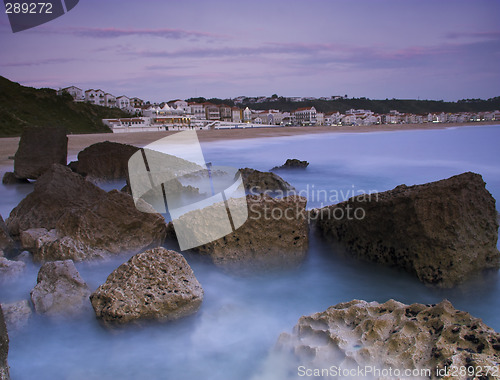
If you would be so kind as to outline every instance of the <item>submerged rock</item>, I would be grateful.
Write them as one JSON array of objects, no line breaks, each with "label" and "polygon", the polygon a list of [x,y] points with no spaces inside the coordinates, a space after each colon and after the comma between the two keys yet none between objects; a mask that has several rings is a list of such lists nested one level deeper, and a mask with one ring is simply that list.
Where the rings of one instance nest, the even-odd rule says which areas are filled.
[{"label": "submerged rock", "polygon": [[128,162],[130,158],[139,148],[131,145],[106,141],[91,145],[78,153],[78,161],[71,162],[69,166],[74,171],[93,180],[111,180],[126,179],[128,176]]},{"label": "submerged rock", "polygon": [[9,371],[9,367],[7,361],[9,346],[9,339],[6,325],[4,319],[4,317],[1,305],[0,306],[0,380],[9,380],[10,378]]},{"label": "submerged rock", "polygon": [[31,290],[31,299],[37,313],[51,315],[74,315],[82,311],[86,304],[91,293],[87,285],[80,276],[72,260],[46,262],[40,269],[37,279],[37,285]]},{"label": "submerged rock", "polygon": [[20,329],[26,326],[32,314],[31,308],[27,300],[22,300],[17,302],[7,303],[2,303],[1,306],[3,310],[4,314],[4,318],[7,326],[9,330],[15,330]]},{"label": "submerged rock", "polygon": [[285,193],[295,190],[293,186],[274,173],[268,172],[263,172],[249,168],[244,168],[239,170],[246,190],[253,195],[256,195],[265,192],[278,192]]},{"label": "submerged rock", "polygon": [[309,163],[309,162],[296,159],[287,159],[285,163],[281,166],[277,166],[271,169],[271,170],[290,169],[304,169],[308,167]]},{"label": "submerged rock", "polygon": [[13,277],[19,274],[23,271],[24,271],[26,265],[24,262],[20,261],[16,261],[10,260],[2,256],[0,256],[0,273],[1,277],[0,279],[3,279],[9,277]]},{"label": "submerged rock", "polygon": [[162,248],[156,248],[136,255],[113,271],[106,280],[90,297],[94,309],[98,318],[106,322],[125,323],[142,319],[171,320],[180,318],[195,313],[199,308],[203,299],[203,290],[190,267],[182,255]]},{"label": "submerged rock", "polygon": [[468,277],[484,269],[499,267],[500,254],[496,247],[499,227],[496,217],[495,200],[485,188],[485,184],[480,175],[469,172],[443,180],[422,185],[410,186],[401,185],[392,190],[376,194],[358,196],[341,203],[318,210],[316,225],[318,229],[325,237],[342,246],[355,256],[401,268],[416,274],[422,282],[443,287],[451,287],[463,281]]},{"label": "submerged rock", "polygon": [[308,244],[308,227],[305,215],[306,199],[298,196],[291,196],[280,199],[273,198],[266,195],[252,196],[247,196],[248,218],[244,224],[232,233],[212,242],[193,249],[196,252],[209,255],[215,264],[231,271],[239,272],[269,270],[294,267],[301,263],[306,255]]},{"label": "submerged rock", "polygon": [[[150,246],[155,246],[163,242],[166,231],[164,218],[158,213],[143,213],[137,209],[131,196],[113,189],[108,193],[86,180],[66,167],[56,164],[37,181],[34,189],[11,213],[7,221],[8,230],[14,235],[21,235],[22,245],[27,249],[33,245],[34,259],[41,261],[63,259],[81,260],[98,257],[108,253],[114,254],[124,251],[139,251]],[[48,230],[46,234],[41,228]]]},{"label": "submerged rock", "polygon": [[429,369],[433,371],[427,378],[437,378],[436,369],[453,366],[467,368],[471,366],[477,369],[497,366],[500,361],[500,335],[481,321],[466,312],[456,310],[448,300],[435,305],[412,304],[408,305],[392,300],[382,304],[357,300],[331,306],[326,311],[307,316],[301,317],[292,334],[284,333],[279,338],[274,354],[281,354],[294,363],[294,373],[286,378],[297,378],[297,362],[307,368],[329,368],[335,366],[347,369],[369,366],[392,371],[408,369]]},{"label": "submerged rock", "polygon": [[65,129],[54,127],[27,127],[23,129],[18,149],[15,155],[14,164],[14,173],[16,178],[35,179],[39,177],[54,164],[66,165],[67,161],[67,144],[68,140]]}]

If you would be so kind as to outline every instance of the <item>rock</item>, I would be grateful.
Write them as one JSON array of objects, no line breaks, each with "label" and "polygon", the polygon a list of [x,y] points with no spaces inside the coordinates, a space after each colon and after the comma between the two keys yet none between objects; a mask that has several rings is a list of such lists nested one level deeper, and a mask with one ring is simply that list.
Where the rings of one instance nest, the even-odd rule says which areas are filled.
[{"label": "rock", "polygon": [[33,261],[31,253],[28,251],[22,251],[22,252],[13,258],[16,261],[20,261],[26,263],[30,263]]},{"label": "rock", "polygon": [[1,215],[0,216],[0,250],[5,251],[3,252],[8,253],[11,251],[15,249],[15,245],[14,241],[10,235],[7,227]]},{"label": "rock", "polygon": [[485,187],[485,183],[480,175],[469,172],[443,180],[422,185],[410,186],[401,185],[392,190],[376,194],[357,196],[337,205],[325,207],[317,212],[316,226],[325,237],[344,247],[355,256],[401,268],[416,274],[422,282],[443,287],[452,287],[484,269],[499,267],[500,252],[496,249],[498,225],[496,218],[495,201]]},{"label": "rock", "polygon": [[86,304],[91,293],[87,285],[80,276],[72,260],[46,262],[40,269],[37,279],[37,285],[31,290],[31,299],[37,313],[51,315],[74,315],[82,311]]},{"label": "rock", "polygon": [[17,275],[21,273],[24,269],[26,265],[24,262],[10,260],[4,257],[0,257],[0,275],[1,275],[0,279],[2,279],[6,277],[12,277]]},{"label": "rock", "polygon": [[78,153],[78,161],[70,163],[70,168],[74,171],[84,176],[87,176],[93,179],[107,181],[111,180],[126,179],[128,176],[128,162],[130,158],[139,148],[131,145],[106,141],[91,145]]},{"label": "rock", "polygon": [[249,168],[245,168],[239,169],[245,188],[250,194],[255,195],[265,192],[281,192],[282,194],[296,190],[290,184],[274,173],[268,172],[263,172]]},{"label": "rock", "polygon": [[2,303],[1,306],[3,310],[6,324],[9,330],[16,330],[21,329],[26,326],[32,314],[31,309],[27,300],[22,300],[17,302],[9,303]]},{"label": "rock", "polygon": [[10,378],[9,371],[9,367],[7,361],[9,345],[9,339],[2,309],[0,305],[0,380],[9,380]]},{"label": "rock", "polygon": [[[500,361],[500,353],[499,349],[500,335],[481,321],[466,312],[456,310],[448,300],[435,305],[412,304],[408,305],[392,300],[382,303],[354,300],[330,307],[326,311],[307,316],[301,317],[292,334],[282,333],[276,346],[276,353],[284,354],[287,358],[308,368],[329,368],[335,366],[348,369],[369,366],[374,366],[379,369],[392,369],[393,373],[397,370],[429,369],[433,371],[447,367],[453,366],[466,368],[472,366],[476,367],[497,366]],[[294,368],[297,377],[297,364]],[[434,371],[432,378],[437,378]]]},{"label": "rock", "polygon": [[28,127],[23,130],[20,140],[18,149],[15,155],[14,168],[15,178],[36,179],[39,177],[55,163],[59,164],[66,165],[67,161],[67,145],[68,139],[66,135],[66,131],[62,128],[48,127]]},{"label": "rock", "polygon": [[248,209],[248,220],[233,233],[212,242],[193,249],[197,253],[209,255],[215,264],[230,271],[239,273],[295,267],[301,263],[306,256],[308,245],[308,227],[305,215],[306,199],[298,196],[290,196],[279,200],[266,195],[252,196],[248,195],[247,199]]},{"label": "rock", "polygon": [[285,163],[281,166],[277,166],[271,169],[271,170],[290,169],[306,169],[309,164],[309,162],[296,159],[287,159]]},{"label": "rock", "polygon": [[142,319],[171,320],[180,318],[195,313],[200,307],[203,297],[203,290],[190,267],[181,254],[161,248],[157,248],[135,255],[127,262],[121,265],[111,273],[104,284],[100,286],[90,297],[94,309],[98,318],[106,322],[125,323]]},{"label": "rock", "polygon": [[[32,250],[35,248],[37,239],[44,236],[48,234],[49,231],[45,228],[31,228],[20,233],[20,238],[21,248],[24,249],[28,250]],[[54,237],[55,235],[55,230],[54,232]]]},{"label": "rock", "polygon": [[[160,214],[141,212],[136,208],[132,197],[115,189],[108,193],[94,185],[69,169],[60,165],[55,165],[36,181],[35,188],[11,213],[7,221],[9,231],[14,235],[21,235],[23,247],[29,248],[35,239],[34,259],[43,261],[50,260],[71,259],[78,260],[99,257],[107,252],[113,254],[125,251],[139,251],[150,246],[155,246],[163,242],[166,231],[164,218]],[[46,233],[41,228],[54,232]]]},{"label": "rock", "polygon": [[27,179],[23,178],[17,178],[13,172],[6,172],[3,177],[2,179],[2,183],[5,185],[24,184],[28,184],[30,183]]}]

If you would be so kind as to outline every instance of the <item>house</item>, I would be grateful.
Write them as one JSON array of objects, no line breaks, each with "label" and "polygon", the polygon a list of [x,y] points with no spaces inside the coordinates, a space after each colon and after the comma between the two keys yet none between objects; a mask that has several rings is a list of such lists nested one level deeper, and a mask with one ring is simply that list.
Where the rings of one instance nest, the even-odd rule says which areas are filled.
[{"label": "house", "polygon": [[335,112],[330,112],[325,114],[324,119],[324,125],[329,126],[337,125],[340,124],[341,120],[341,114],[337,111]]},{"label": "house", "polygon": [[79,88],[75,86],[70,86],[65,88],[57,90],[57,95],[62,95],[63,93],[67,93],[71,95],[72,96],[74,101],[78,102],[85,101],[85,95],[82,89]]},{"label": "house", "polygon": [[130,106],[133,108],[142,108],[140,107],[144,106],[144,101],[142,99],[135,97],[131,98],[130,99]]},{"label": "house", "polygon": [[232,111],[231,107],[223,104],[221,105],[219,105],[219,110],[220,120],[223,121],[232,121]]},{"label": "house", "polygon": [[205,110],[203,104],[194,102],[189,102],[186,111],[186,113],[190,114],[194,119],[205,119]]},{"label": "house", "polygon": [[105,106],[105,94],[102,90],[98,89],[97,90],[91,89],[85,91],[85,101],[92,104],[98,105]]},{"label": "house", "polygon": [[111,94],[107,93],[105,93],[104,96],[104,105],[107,107],[116,107],[116,97]]},{"label": "house", "polygon": [[248,106],[243,111],[243,121],[246,122],[250,122],[251,120],[252,113]]},{"label": "house", "polygon": [[240,123],[242,120],[242,112],[240,108],[236,107],[232,107],[231,111],[232,117],[232,122]]},{"label": "house", "polygon": [[220,120],[220,111],[219,106],[216,105],[208,102],[204,102],[206,103],[202,103],[204,107],[205,113],[205,118],[208,120]]},{"label": "house", "polygon": [[185,112],[189,111],[188,110],[188,102],[187,102],[183,100],[177,99],[175,100],[169,101],[167,104],[172,108],[184,111]]},{"label": "house", "polygon": [[294,113],[296,120],[297,125],[301,125],[306,126],[316,125],[317,119],[317,113],[315,107],[303,107],[305,108],[300,108],[295,111]]},{"label": "house", "polygon": [[124,96],[120,96],[116,98],[116,103],[118,108],[122,109],[126,109],[125,110],[130,108],[130,100],[128,97]]}]

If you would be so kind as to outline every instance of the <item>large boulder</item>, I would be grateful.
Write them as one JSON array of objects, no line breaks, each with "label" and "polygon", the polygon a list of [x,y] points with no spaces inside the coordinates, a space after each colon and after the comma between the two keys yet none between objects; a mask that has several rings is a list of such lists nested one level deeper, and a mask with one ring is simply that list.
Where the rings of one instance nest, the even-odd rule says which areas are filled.
[{"label": "large boulder", "polygon": [[106,322],[125,323],[142,319],[171,320],[180,318],[195,313],[199,308],[203,299],[203,290],[190,267],[182,255],[162,248],[157,248],[138,254],[112,272],[104,283],[90,297],[96,316]]},{"label": "large boulder", "polygon": [[39,177],[55,163],[66,165],[67,161],[67,144],[68,140],[65,129],[54,127],[28,127],[23,130],[20,140],[19,146],[14,159],[14,173],[16,178],[35,179]]},{"label": "large boulder", "polygon": [[[239,273],[288,268],[296,266],[302,262],[306,255],[308,244],[308,226],[305,208],[307,199],[295,195],[279,199],[262,194],[257,196],[247,195],[248,218],[244,224],[232,233],[214,241],[193,249],[197,253],[209,255],[215,264],[230,271]],[[189,212],[186,216],[190,216]]]},{"label": "large boulder", "polygon": [[14,241],[10,235],[7,227],[4,221],[2,216],[0,214],[0,250],[5,251],[3,252],[8,252],[14,249],[15,245]]},{"label": "large boulder", "polygon": [[72,260],[58,261],[48,262],[42,265],[38,274],[37,281],[37,285],[31,290],[31,298],[36,312],[39,313],[53,316],[58,315],[75,315],[83,310],[91,293],[88,287],[79,274]]},{"label": "large boulder", "polygon": [[29,184],[30,182],[25,178],[17,178],[15,174],[12,172],[6,172],[2,178],[2,184],[7,185],[25,184]]},{"label": "large boulder", "polygon": [[27,300],[21,300],[16,302],[8,303],[2,303],[1,306],[3,310],[5,322],[9,331],[20,329],[27,325],[32,314],[30,306]]},{"label": "large boulder", "polygon": [[[290,365],[294,370],[290,377],[278,377],[296,379],[308,369],[334,368],[348,371],[359,368],[375,368],[382,374],[377,377],[375,373],[360,374],[359,378],[439,378],[453,379],[452,377],[436,376],[437,372],[449,367],[482,369],[484,375],[487,368],[495,368],[500,361],[500,335],[480,320],[463,311],[456,310],[448,300],[435,305],[414,304],[408,305],[392,300],[382,303],[354,300],[333,306],[322,312],[300,318],[292,333],[282,333],[275,348],[274,356],[280,354],[284,360],[288,359],[296,365]],[[431,370],[430,375],[417,376],[415,371],[412,376],[405,375],[404,370]],[[485,378],[493,379],[490,369],[490,376]],[[298,370],[296,362],[302,366]]]},{"label": "large boulder", "polygon": [[270,170],[292,169],[304,169],[308,167],[309,163],[309,162],[296,159],[287,159],[285,163],[283,165],[274,167]]},{"label": "large boulder", "polygon": [[76,172],[93,180],[109,180],[126,179],[128,176],[128,162],[130,158],[139,148],[131,145],[106,141],[91,145],[78,153],[78,161],[70,163],[70,167]]},{"label": "large boulder", "polygon": [[9,339],[1,305],[0,308],[0,380],[10,380],[9,371],[9,367],[7,361],[9,345]]},{"label": "large boulder", "polygon": [[339,245],[355,256],[401,268],[416,274],[421,281],[443,287],[451,287],[463,281],[468,277],[484,269],[499,267],[500,254],[496,247],[499,226],[496,215],[495,200],[485,188],[485,184],[480,175],[469,172],[443,180],[422,185],[410,186],[401,185],[387,192],[357,196],[339,204],[320,209],[314,216],[318,230],[328,239]]},{"label": "large boulder", "polygon": [[240,172],[245,188],[250,194],[254,195],[266,192],[269,193],[276,193],[285,194],[296,189],[276,174],[271,172],[263,172],[249,168],[243,168],[238,170]]},{"label": "large boulder", "polygon": [[[150,246],[156,246],[164,240],[166,228],[164,219],[159,213],[143,213],[137,209],[131,196],[114,189],[108,193],[86,180],[80,175],[72,172],[69,168],[54,164],[37,182],[34,189],[11,213],[7,221],[8,230],[15,236],[20,234],[25,248],[34,244],[34,257],[41,261],[63,259],[79,260],[101,256],[106,252],[115,254],[124,251],[139,251]],[[48,231],[36,230],[42,228]]]}]

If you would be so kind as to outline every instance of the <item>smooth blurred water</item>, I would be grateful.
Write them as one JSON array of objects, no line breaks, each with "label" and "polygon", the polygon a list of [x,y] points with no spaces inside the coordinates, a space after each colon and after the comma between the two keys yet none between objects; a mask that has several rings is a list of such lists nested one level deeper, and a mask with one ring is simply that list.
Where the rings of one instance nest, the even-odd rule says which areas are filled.
[{"label": "smooth blurred water", "polygon": [[[500,277],[496,271],[477,277],[452,290],[439,290],[425,286],[404,272],[343,257],[312,235],[308,257],[299,269],[245,278],[227,275],[200,257],[186,256],[205,292],[203,306],[196,315],[171,323],[150,323],[140,326],[133,325],[111,330],[102,327],[90,309],[76,320],[53,320],[36,315],[23,330],[11,332],[9,361],[12,379],[249,379],[259,368],[281,332],[291,330],[300,316],[324,310],[329,306],[355,298],[383,302],[391,298],[407,303],[436,303],[447,297],[458,308],[470,312],[498,331],[500,327]],[[356,134],[328,134],[206,143],[202,145],[206,160],[214,164],[268,170],[290,158],[304,159],[311,163],[307,170],[283,171],[279,174],[301,191],[311,196],[322,190],[350,195],[351,190],[386,190],[403,183],[410,185],[441,179],[466,171],[481,173],[495,199],[500,199],[500,127],[468,127],[447,130],[391,132]],[[0,302],[29,299],[29,292],[36,282],[37,266],[30,264],[21,278],[0,283]],[[92,290],[105,281],[110,272],[130,256],[125,254],[110,261],[77,264],[77,268]],[[0,211],[5,218],[10,211],[30,190],[30,186],[1,187]],[[309,202],[308,208],[321,206],[325,198]]]}]

